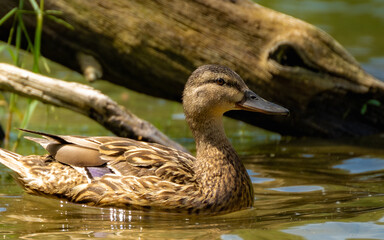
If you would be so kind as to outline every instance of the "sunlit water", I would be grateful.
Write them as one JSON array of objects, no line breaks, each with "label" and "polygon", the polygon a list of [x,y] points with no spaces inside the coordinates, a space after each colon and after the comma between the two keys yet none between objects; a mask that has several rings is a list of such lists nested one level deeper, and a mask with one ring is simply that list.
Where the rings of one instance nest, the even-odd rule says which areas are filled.
[{"label": "sunlit water", "polygon": [[[195,217],[165,213],[132,211],[110,208],[89,207],[58,200],[26,195],[11,177],[10,171],[0,165],[0,238],[47,239],[220,239],[228,240],[247,239],[336,239],[384,239],[384,136],[332,141],[309,139],[292,139],[258,129],[236,121],[226,119],[225,123],[228,135],[239,153],[251,177],[255,192],[255,203],[253,209],[212,217]],[[384,1],[375,0],[365,1],[331,1],[267,0],[259,3],[306,20],[326,30],[345,46],[362,64],[367,71],[379,78],[384,79],[384,42],[382,37],[384,33]],[[93,84],[141,117],[151,122],[167,134],[193,151],[193,141],[183,118],[181,105],[130,92],[103,82]],[[65,110],[40,105],[33,118],[29,128],[64,134],[111,135],[108,131],[86,118]],[[52,75],[65,79],[83,81],[76,73],[52,65]],[[18,152],[23,153],[42,153],[38,146],[22,140]],[[4,125],[6,113],[0,104],[0,122]],[[10,61],[9,54],[3,49],[3,61]],[[25,102],[19,100],[19,108],[23,108]],[[12,139],[16,138],[17,132],[13,132]],[[21,121],[17,115],[15,121]]]}]

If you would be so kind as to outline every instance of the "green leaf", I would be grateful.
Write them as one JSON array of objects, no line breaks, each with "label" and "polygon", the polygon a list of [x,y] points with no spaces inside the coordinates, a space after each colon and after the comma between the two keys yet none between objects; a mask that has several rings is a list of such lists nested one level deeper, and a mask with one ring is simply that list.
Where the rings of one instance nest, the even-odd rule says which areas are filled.
[{"label": "green leaf", "polygon": [[368,105],[371,105],[379,107],[381,106],[381,102],[375,99],[371,99],[369,100],[362,106],[361,111],[360,111],[363,116],[367,111],[368,107]]},{"label": "green leaf", "polygon": [[379,106],[377,107],[381,106],[381,102],[375,99],[370,99],[372,100],[367,101],[367,104],[374,105],[375,106]]},{"label": "green leaf", "polygon": [[367,111],[367,104],[364,104],[361,109],[361,114],[364,115]]}]

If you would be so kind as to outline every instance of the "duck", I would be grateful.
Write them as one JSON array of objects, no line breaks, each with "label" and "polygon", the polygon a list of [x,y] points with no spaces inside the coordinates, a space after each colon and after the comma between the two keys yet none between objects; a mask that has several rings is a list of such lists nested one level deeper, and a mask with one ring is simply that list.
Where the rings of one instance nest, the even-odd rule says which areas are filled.
[{"label": "duck", "polygon": [[196,158],[188,153],[158,144],[111,136],[101,136],[93,137],[50,134],[26,129],[20,130],[40,137],[24,136],[29,140],[39,143],[48,153],[44,155],[31,155],[25,156],[0,148],[0,162],[15,172],[15,177],[27,193],[41,196],[58,198],[70,202],[94,206],[123,208],[134,210],[149,210],[195,214],[213,214],[226,213],[251,208],[254,200],[253,186],[245,167],[225,134],[222,119],[225,112],[232,110],[242,110],[275,115],[288,115],[288,109],[268,101],[251,91],[239,75],[226,66],[216,65],[203,65],[195,70],[187,80],[183,93],[182,100],[185,117],[196,142]]}]

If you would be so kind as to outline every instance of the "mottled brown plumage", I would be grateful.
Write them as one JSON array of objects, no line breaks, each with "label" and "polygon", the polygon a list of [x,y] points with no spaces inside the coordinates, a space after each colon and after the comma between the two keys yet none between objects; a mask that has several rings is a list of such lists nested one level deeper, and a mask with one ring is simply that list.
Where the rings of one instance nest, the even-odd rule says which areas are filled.
[{"label": "mottled brown plumage", "polygon": [[23,156],[4,150],[0,150],[0,162],[16,172],[19,180],[28,193],[63,198],[73,202],[102,206],[112,206],[136,209],[154,209],[193,213],[214,213],[234,211],[251,207],[253,202],[253,188],[245,168],[226,137],[222,124],[222,114],[230,110],[241,109],[272,114],[288,114],[287,110],[277,105],[268,102],[251,92],[240,77],[228,68],[216,65],[205,65],[193,72],[186,85],[183,96],[183,103],[186,119],[196,140],[197,158],[186,153],[157,144],[141,142],[119,137],[97,137],[59,136],[27,130],[23,131],[41,135],[45,138],[27,138],[41,144],[50,154],[45,156]]}]

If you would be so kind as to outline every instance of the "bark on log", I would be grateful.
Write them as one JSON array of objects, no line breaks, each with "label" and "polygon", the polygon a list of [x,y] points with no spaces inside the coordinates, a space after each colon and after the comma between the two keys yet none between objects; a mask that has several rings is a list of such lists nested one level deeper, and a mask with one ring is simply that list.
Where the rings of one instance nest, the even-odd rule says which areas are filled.
[{"label": "bark on log", "polygon": [[177,143],[173,141],[149,123],[139,118],[97,90],[91,87],[77,83],[64,81],[47,77],[24,70],[8,64],[0,64],[0,89],[13,92],[26,97],[36,99],[44,103],[66,108],[84,115],[93,119],[114,133],[119,136],[158,143],[184,151],[188,151]]},{"label": "bark on log", "polygon": [[[78,71],[82,68],[74,59],[78,52],[87,53],[99,61],[103,69],[103,79],[122,85],[134,90],[156,96],[179,101],[184,84],[188,76],[197,66],[208,63],[216,63],[226,65],[238,72],[252,89],[266,99],[279,103],[291,110],[291,118],[277,118],[242,112],[231,113],[230,115],[255,125],[284,134],[331,137],[367,135],[384,131],[384,104],[378,106],[368,105],[366,114],[361,114],[361,109],[372,98],[384,102],[384,84],[363,71],[355,59],[327,34],[313,26],[294,18],[263,7],[248,0],[93,0],[45,0],[45,8],[63,12],[62,18],[73,26],[73,31],[45,18],[42,50],[45,56],[70,68]],[[0,16],[18,5],[15,0],[1,0],[0,5]],[[0,39],[8,39],[7,30],[11,25],[10,21],[0,30]],[[32,15],[25,17],[27,27],[32,30],[36,24]]]}]

